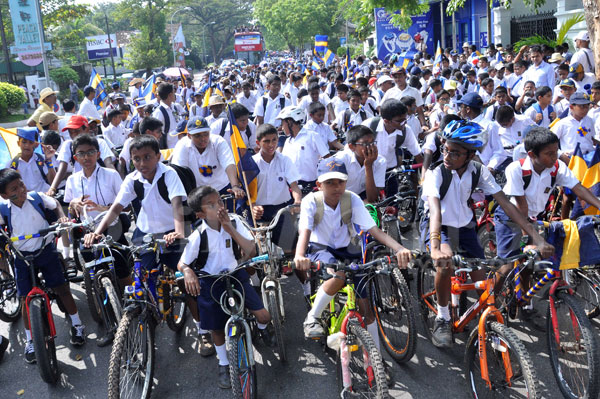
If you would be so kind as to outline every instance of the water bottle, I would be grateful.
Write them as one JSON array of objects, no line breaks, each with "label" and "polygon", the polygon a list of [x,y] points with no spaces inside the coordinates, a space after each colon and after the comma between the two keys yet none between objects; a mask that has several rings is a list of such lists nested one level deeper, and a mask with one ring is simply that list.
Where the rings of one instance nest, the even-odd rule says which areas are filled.
[{"label": "water bottle", "polygon": [[344,389],[351,387],[352,383],[349,367],[349,362],[350,362],[348,349],[346,343],[346,338],[345,336],[340,339],[340,356],[342,375],[342,380]]}]

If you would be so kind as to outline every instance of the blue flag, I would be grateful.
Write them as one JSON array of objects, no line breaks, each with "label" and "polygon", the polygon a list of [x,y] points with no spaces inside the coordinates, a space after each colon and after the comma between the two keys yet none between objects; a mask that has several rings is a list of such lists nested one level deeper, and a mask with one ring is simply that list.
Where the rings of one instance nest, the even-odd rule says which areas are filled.
[{"label": "blue flag", "polygon": [[95,89],[96,95],[95,93],[94,103],[98,110],[104,106],[104,101],[108,94],[105,91],[105,87],[100,76],[96,71],[94,67],[90,77],[89,86]]}]

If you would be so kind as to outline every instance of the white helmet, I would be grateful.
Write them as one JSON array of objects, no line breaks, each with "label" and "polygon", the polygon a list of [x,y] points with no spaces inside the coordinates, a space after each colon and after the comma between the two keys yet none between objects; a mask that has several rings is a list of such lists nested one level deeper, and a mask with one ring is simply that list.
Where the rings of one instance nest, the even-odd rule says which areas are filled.
[{"label": "white helmet", "polygon": [[303,108],[296,106],[289,106],[282,109],[276,118],[282,120],[290,118],[294,120],[295,122],[299,123],[303,123],[306,118],[306,114]]}]

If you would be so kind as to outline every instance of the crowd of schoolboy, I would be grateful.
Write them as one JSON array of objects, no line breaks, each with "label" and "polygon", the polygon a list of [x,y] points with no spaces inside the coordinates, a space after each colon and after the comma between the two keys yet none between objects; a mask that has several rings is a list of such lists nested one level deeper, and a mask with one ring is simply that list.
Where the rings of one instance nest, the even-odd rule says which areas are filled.
[{"label": "crowd of schoolboy", "polygon": [[[359,56],[348,71],[342,71],[342,59],[316,73],[305,73],[305,65],[273,62],[240,69],[213,70],[202,75],[199,84],[166,79],[158,84],[155,100],[148,103],[140,95],[140,81],[132,82],[130,103],[117,83],[105,110],[94,106],[95,89],[84,87],[85,98],[78,108],[70,98],[62,102],[63,117],[53,112],[57,94],[50,89],[40,91],[40,105],[25,128],[18,129],[20,154],[0,171],[0,195],[9,214],[11,236],[32,233],[48,224],[35,207],[41,206],[64,217],[61,204],[52,196],[64,189],[63,203],[70,217],[79,217],[84,207],[92,216],[107,211],[96,231],[85,236],[87,247],[107,231],[123,243],[130,224],[122,212],[137,202],[135,228],[131,240],[135,242],[148,233],[163,236],[171,245],[184,236],[190,240],[183,251],[174,249],[160,256],[165,265],[184,274],[187,302],[198,329],[202,356],[218,355],[220,387],[230,387],[223,331],[226,317],[208,293],[209,278],[199,281],[193,268],[212,274],[233,270],[238,262],[232,248],[237,247],[246,259],[255,253],[254,240],[240,216],[230,217],[220,195],[230,194],[241,203],[246,193],[238,175],[231,146],[232,114],[245,144],[259,168],[257,196],[247,214],[247,223],[269,222],[282,206],[300,204],[295,260],[305,296],[311,294],[305,273],[311,261],[356,258],[349,241],[353,232],[343,224],[355,224],[395,251],[400,268],[408,265],[410,252],[377,228],[362,204],[396,192],[398,186],[387,175],[406,156],[422,163],[422,196],[425,212],[421,222],[422,243],[429,249],[440,277],[436,281],[438,312],[433,339],[435,345],[446,348],[452,341],[448,314],[450,257],[459,248],[474,257],[484,257],[476,236],[468,201],[475,187],[497,199],[498,254],[504,256],[517,252],[524,232],[546,257],[553,252],[527,221],[542,213],[553,185],[567,187],[566,204],[575,196],[599,208],[600,201],[581,185],[566,166],[577,145],[584,154],[592,152],[600,137],[600,82],[594,79],[594,55],[589,49],[589,37],[585,31],[577,37],[575,55],[564,46],[553,49],[542,46],[522,47],[516,55],[511,48],[493,47],[484,56],[466,42],[461,54],[448,48],[437,66],[428,54],[419,54],[408,69]],[[86,341],[84,329],[58,261],[56,249],[51,243],[36,261],[48,284],[62,297],[72,321],[71,344],[80,345]],[[258,286],[258,277],[241,270],[236,273],[246,291],[246,305],[256,316],[262,339],[268,345],[274,344],[270,317],[252,286]],[[343,286],[343,279],[330,278],[319,289],[304,324],[305,336],[313,338],[325,334],[317,319],[334,294]],[[357,292],[368,329],[378,344],[377,329],[365,298],[364,288],[358,284]],[[31,284],[23,262],[15,264],[19,296],[27,295]],[[178,174],[169,164],[191,169],[195,190],[187,192]],[[68,277],[77,273],[72,262],[69,238],[60,241]],[[184,202],[200,221],[191,234],[184,217]],[[25,361],[35,362],[31,335],[26,322]],[[116,272],[123,286],[132,282],[127,265],[119,264]],[[40,238],[18,244],[21,251],[32,252],[43,246]],[[466,128],[483,141],[477,145],[459,136]],[[109,331],[97,341],[102,346],[111,342],[114,332]],[[207,106],[203,104],[209,81],[214,84]],[[202,240],[208,241],[208,255],[199,256]],[[493,177],[505,174],[506,184],[502,189]],[[154,261],[149,253],[143,259],[145,266]],[[342,216],[350,207],[351,221]],[[7,347],[7,339],[1,340],[0,349]]]}]

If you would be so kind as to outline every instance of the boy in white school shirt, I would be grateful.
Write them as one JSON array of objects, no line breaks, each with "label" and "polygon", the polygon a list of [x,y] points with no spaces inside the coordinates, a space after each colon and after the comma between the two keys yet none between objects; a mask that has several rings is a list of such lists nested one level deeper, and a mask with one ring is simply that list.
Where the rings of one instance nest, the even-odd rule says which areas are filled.
[{"label": "boy in white school shirt", "polygon": [[[231,111],[234,117],[242,139],[247,149],[256,149],[256,125],[249,119],[250,113],[248,109],[243,105],[239,103],[234,103],[230,105]],[[214,122],[210,127],[211,134],[215,134],[224,138],[231,148],[231,124],[228,118],[221,118]]]},{"label": "boy in white school shirt", "polygon": [[343,146],[339,141],[330,126],[325,122],[326,110],[324,105],[320,102],[311,102],[308,107],[308,119],[305,125],[307,129],[312,130],[318,133],[320,139],[331,149],[343,150]]},{"label": "boy in white school shirt", "polygon": [[17,129],[17,143],[20,150],[19,154],[11,160],[5,166],[19,171],[24,182],[28,190],[39,192],[46,192],[49,188],[56,174],[53,162],[55,151],[52,146],[47,146],[42,144],[43,150],[43,154],[35,153],[35,149],[40,145],[38,141],[39,135],[37,127],[23,127]]},{"label": "boy in white school shirt", "polygon": [[349,90],[348,97],[349,108],[342,112],[336,113],[336,119],[332,125],[332,129],[336,130],[339,132],[347,132],[351,127],[359,125],[365,120],[373,116],[370,112],[361,106],[361,94],[356,90]]},{"label": "boy in white school shirt", "polygon": [[280,77],[276,75],[271,75],[268,80],[267,86],[268,92],[258,99],[255,106],[255,123],[258,126],[264,123],[269,123],[276,127],[281,126],[281,121],[277,117],[282,110],[292,104],[291,100],[280,94],[282,82]]}]

